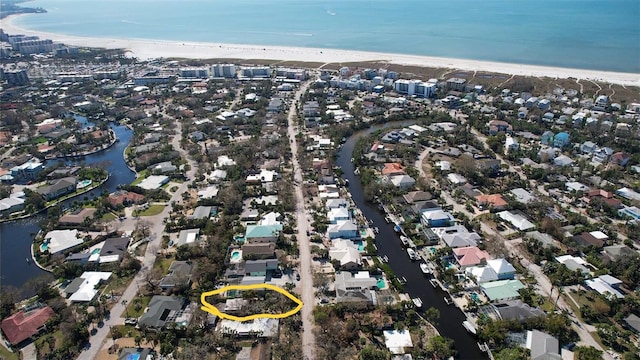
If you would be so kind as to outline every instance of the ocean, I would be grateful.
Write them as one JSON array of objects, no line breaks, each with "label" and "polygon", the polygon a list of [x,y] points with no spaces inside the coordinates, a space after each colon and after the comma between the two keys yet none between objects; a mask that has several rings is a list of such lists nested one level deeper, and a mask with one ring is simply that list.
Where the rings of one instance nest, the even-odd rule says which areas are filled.
[{"label": "ocean", "polygon": [[507,0],[180,0],[37,0],[23,5],[44,7],[49,13],[24,15],[16,20],[16,24],[28,29],[71,35],[110,38],[145,39],[329,48],[396,53],[624,72],[640,73],[640,0],[543,0],[529,1]]}]

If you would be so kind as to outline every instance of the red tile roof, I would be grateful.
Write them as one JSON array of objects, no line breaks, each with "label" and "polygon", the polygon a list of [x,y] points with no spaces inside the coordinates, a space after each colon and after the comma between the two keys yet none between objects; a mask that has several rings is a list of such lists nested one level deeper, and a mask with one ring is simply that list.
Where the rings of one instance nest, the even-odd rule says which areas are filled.
[{"label": "red tile roof", "polygon": [[490,195],[480,195],[476,196],[476,200],[477,200],[479,204],[485,204],[490,205],[496,208],[499,208],[507,206],[508,204],[501,194],[492,194]]},{"label": "red tile roof", "polygon": [[3,320],[1,326],[2,330],[9,342],[15,345],[37,334],[40,328],[42,328],[49,319],[55,315],[55,313],[48,305],[47,307],[33,310],[27,313],[21,310],[21,311]]},{"label": "red tile roof", "polygon": [[480,264],[482,259],[490,259],[490,255],[485,251],[481,250],[475,246],[470,247],[466,247],[453,249],[454,254],[455,254],[459,264],[462,266],[471,266]]},{"label": "red tile roof", "polygon": [[385,163],[383,168],[382,171],[382,175],[386,175],[405,174],[404,169],[402,165],[396,162],[392,163]]}]

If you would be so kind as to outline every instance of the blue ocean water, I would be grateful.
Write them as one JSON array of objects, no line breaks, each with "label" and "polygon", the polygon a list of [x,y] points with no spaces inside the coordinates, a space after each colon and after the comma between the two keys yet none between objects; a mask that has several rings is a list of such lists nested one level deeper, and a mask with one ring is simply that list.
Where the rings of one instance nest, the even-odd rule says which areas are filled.
[{"label": "blue ocean water", "polygon": [[126,38],[315,47],[374,51],[542,65],[640,73],[640,0],[545,0],[528,1],[510,0],[171,0],[38,0],[24,5],[44,7],[49,13],[25,15],[16,20],[18,25],[31,29],[71,35],[117,38]]}]

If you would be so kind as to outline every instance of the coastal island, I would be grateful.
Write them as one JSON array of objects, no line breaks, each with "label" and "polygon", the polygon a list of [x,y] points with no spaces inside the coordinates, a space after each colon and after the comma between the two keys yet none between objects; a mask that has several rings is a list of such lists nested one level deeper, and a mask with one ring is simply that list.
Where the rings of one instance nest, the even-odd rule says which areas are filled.
[{"label": "coastal island", "polygon": [[[2,253],[3,275],[7,263],[34,263],[54,276],[20,284],[32,291],[26,298],[3,282],[0,297],[1,330],[8,343],[0,345],[0,358],[18,359],[17,352],[42,358],[112,359],[170,355],[178,359],[235,358],[305,359],[517,358],[633,359],[638,350],[639,255],[640,91],[637,74],[554,68],[336,50],[78,38],[38,33],[44,42],[37,46],[23,38],[35,34],[10,27],[10,21],[0,34],[5,50],[1,96],[2,186],[4,215],[42,211],[26,257]],[[118,168],[99,157],[119,144]],[[303,303],[301,310],[285,317],[252,315],[286,313],[298,305],[285,292]],[[282,292],[259,290],[261,283],[282,288]],[[123,145],[116,134],[124,128],[130,135]]]}]

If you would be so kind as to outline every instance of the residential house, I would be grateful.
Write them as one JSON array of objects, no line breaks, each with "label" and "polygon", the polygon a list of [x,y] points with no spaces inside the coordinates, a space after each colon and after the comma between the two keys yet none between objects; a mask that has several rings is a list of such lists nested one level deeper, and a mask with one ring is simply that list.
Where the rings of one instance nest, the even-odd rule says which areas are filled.
[{"label": "residential house", "polygon": [[530,350],[531,360],[560,360],[563,358],[560,354],[559,347],[559,342],[557,338],[538,330],[528,330],[527,334],[525,347]]},{"label": "residential house", "polygon": [[613,208],[618,209],[622,206],[622,202],[614,197],[613,193],[601,189],[592,190],[587,192],[587,199],[589,203],[595,199],[598,201],[600,201],[606,205]]},{"label": "residential house", "polygon": [[342,269],[349,270],[359,269],[362,265],[361,255],[357,247],[354,243],[349,240],[334,240],[332,246],[329,250],[329,256],[332,261],[334,260],[339,262]]},{"label": "residential house", "polygon": [[522,188],[518,188],[510,190],[510,194],[514,196],[516,201],[521,202],[519,203],[527,204],[534,200],[535,200],[535,198],[532,193]]},{"label": "residential house", "polygon": [[561,132],[557,134],[556,134],[553,139],[553,146],[556,148],[561,148],[559,149],[566,147],[571,144],[570,143],[570,137],[568,133],[566,132]]},{"label": "residential house", "polygon": [[351,216],[350,217],[350,212],[347,208],[343,207],[337,207],[339,208],[334,208],[330,209],[327,213],[327,218],[331,224],[337,224],[339,220],[340,221],[345,221],[350,220]]},{"label": "residential house", "polygon": [[612,164],[622,166],[624,167],[628,163],[631,158],[631,155],[625,152],[617,152],[613,154],[612,154],[609,160],[609,163]]},{"label": "residential house", "polygon": [[591,274],[590,270],[585,266],[589,264],[584,260],[584,259],[570,255],[563,255],[555,258],[557,262],[564,264],[569,270],[574,271],[579,271],[586,275]]},{"label": "residential house", "polygon": [[429,227],[447,227],[453,225],[455,221],[454,217],[448,212],[438,209],[433,209],[435,210],[424,211],[421,216],[421,222],[424,226]]},{"label": "residential house", "polygon": [[347,203],[345,199],[339,198],[337,199],[326,199],[325,206],[326,209],[328,210],[336,208],[343,208],[347,206]]},{"label": "residential house", "polygon": [[507,211],[503,211],[496,214],[500,217],[500,218],[508,223],[515,229],[522,231],[526,231],[535,228],[535,225],[528,220],[522,213],[518,213]]},{"label": "residential house", "polygon": [[522,322],[530,318],[544,316],[545,312],[539,308],[530,306],[520,300],[509,300],[507,301],[491,304],[499,319],[504,320],[516,320]]},{"label": "residential house", "polygon": [[512,279],[515,277],[516,270],[513,265],[506,260],[502,258],[500,259],[495,259],[487,260],[487,265],[492,268],[497,275],[499,280]]},{"label": "residential house", "polygon": [[396,175],[388,178],[390,183],[394,186],[400,189],[406,190],[412,188],[415,184],[416,183],[415,179],[414,179],[408,175]]},{"label": "residential house", "polygon": [[64,177],[66,178],[57,179],[50,181],[47,186],[35,189],[37,190],[35,191],[42,195],[45,200],[49,201],[70,193],[74,192],[76,190],[77,178],[73,177]]},{"label": "residential house", "polygon": [[184,298],[170,296],[156,295],[149,301],[148,310],[138,319],[138,326],[144,329],[155,330],[159,330],[164,328],[170,323],[174,323],[184,326],[190,319],[190,313],[186,311],[187,303]]},{"label": "residential house", "polygon": [[498,276],[492,268],[487,266],[473,266],[465,268],[465,273],[473,278],[476,284],[479,284],[498,280]]},{"label": "residential house", "polygon": [[551,131],[546,131],[542,134],[541,139],[541,144],[549,146],[552,146],[554,143],[554,133]]},{"label": "residential house", "polygon": [[505,139],[505,153],[510,153],[519,150],[519,143],[516,138],[515,138],[511,136],[507,136]]},{"label": "residential house", "polygon": [[120,262],[124,257],[130,243],[131,238],[127,237],[122,237],[118,238],[109,238],[105,240],[99,253],[99,263]]},{"label": "residential house", "polygon": [[200,240],[200,228],[194,228],[190,229],[181,230],[179,234],[178,240],[176,244],[177,247],[185,245],[193,246],[198,244]]},{"label": "residential house", "polygon": [[272,225],[248,225],[245,234],[245,239],[247,243],[275,243],[283,228],[281,224],[276,224]]},{"label": "residential house", "polygon": [[107,200],[110,205],[115,208],[122,206],[128,206],[134,204],[140,203],[144,200],[145,196],[137,193],[124,190],[119,190],[113,193],[108,196]]},{"label": "residential house", "polygon": [[602,249],[604,253],[610,260],[615,261],[620,258],[634,253],[634,251],[630,248],[625,245],[614,245],[610,246],[606,246]]},{"label": "residential house", "polygon": [[8,216],[15,212],[21,211],[24,209],[25,205],[24,192],[16,193],[11,194],[8,198],[0,199],[0,216]]},{"label": "residential house", "polygon": [[430,193],[422,191],[413,191],[403,195],[403,197],[404,201],[408,204],[413,204],[417,202],[432,200],[432,196]]},{"label": "residential house", "polygon": [[212,216],[217,212],[217,208],[213,206],[199,206],[194,209],[194,210],[193,214],[188,217],[191,219],[197,220],[202,219],[208,219]]},{"label": "residential house", "polygon": [[592,246],[596,248],[602,248],[604,245],[606,240],[608,240],[608,236],[600,231],[595,231],[591,232],[584,232],[579,235],[577,235],[572,238],[574,242],[576,242],[579,246],[583,247],[587,247]]},{"label": "residential house", "polygon": [[413,347],[411,336],[409,330],[384,330],[383,333],[385,341],[385,345],[389,351],[397,356],[411,351],[406,349]]},{"label": "residential house", "polygon": [[330,239],[342,238],[347,239],[351,239],[359,237],[358,231],[358,227],[350,219],[345,221],[339,221],[335,224],[329,225],[328,228],[328,235]]},{"label": "residential house", "polygon": [[119,355],[118,360],[129,360],[133,359],[148,360],[153,360],[153,350],[149,348],[122,348]]},{"label": "residential house", "polygon": [[62,225],[79,225],[83,224],[86,219],[90,219],[97,210],[94,208],[82,208],[66,214],[59,219],[59,223]]},{"label": "residential house", "polygon": [[362,302],[372,304],[376,304],[376,296],[375,291],[377,288],[377,279],[370,276],[369,271],[362,271],[355,273],[344,271],[335,273],[335,281],[334,285],[336,292],[336,302]]},{"label": "residential house", "polygon": [[271,259],[276,258],[276,253],[275,251],[276,247],[274,243],[246,243],[242,245],[242,255],[243,259],[248,260],[267,259]]},{"label": "residential house", "polygon": [[72,230],[53,230],[49,232],[45,235],[43,244],[39,247],[42,252],[47,251],[51,254],[55,254],[80,244],[84,241],[82,238],[78,236],[78,232],[77,228]]},{"label": "residential house", "polygon": [[244,274],[247,276],[257,276],[261,277],[267,275],[267,272],[274,271],[278,269],[279,261],[276,259],[262,259],[258,260],[249,260],[245,261],[244,266]]},{"label": "residential house", "polygon": [[574,162],[571,158],[563,154],[553,159],[553,164],[560,167],[569,166],[573,164]]},{"label": "residential house", "polygon": [[487,208],[492,209],[498,211],[504,210],[508,205],[507,201],[503,198],[501,194],[493,194],[489,195],[479,195],[475,197],[476,200],[481,210]]},{"label": "residential house", "polygon": [[22,310],[2,320],[1,327],[4,336],[8,342],[15,346],[29,339],[43,331],[47,322],[56,315],[52,308],[48,306],[27,311]]},{"label": "residential house", "polygon": [[257,337],[262,338],[277,338],[279,331],[279,319],[264,318],[261,318],[242,322],[224,319],[220,321],[216,328],[220,333],[238,338],[246,338],[250,337],[253,338]]},{"label": "residential house", "polygon": [[195,269],[196,265],[190,261],[178,261],[176,260],[171,263],[168,274],[166,275],[160,280],[159,287],[165,290],[171,289],[178,286],[191,284],[191,278]]},{"label": "residential house", "polygon": [[399,163],[393,162],[395,163],[385,163],[381,171],[382,176],[387,176],[402,175],[406,174],[403,166]]},{"label": "residential house", "polygon": [[159,174],[164,174],[173,172],[177,171],[178,168],[169,161],[164,161],[166,162],[161,162],[153,165],[148,168],[152,172],[150,173]]},{"label": "residential house", "polygon": [[591,141],[585,141],[580,147],[581,152],[585,154],[590,154],[594,153],[597,148],[597,144]]},{"label": "residential house", "polygon": [[501,120],[500,120],[495,119],[490,121],[487,125],[489,129],[489,134],[491,135],[495,135],[501,132],[510,133],[513,131],[513,127],[508,122]]},{"label": "residential house", "polygon": [[625,297],[621,291],[619,287],[622,283],[622,281],[610,275],[601,275],[596,278],[585,280],[585,285],[591,289],[606,297],[610,298],[614,298],[621,299]]},{"label": "residential house", "polygon": [[443,243],[452,248],[458,248],[463,247],[476,246],[478,241],[481,237],[477,233],[473,232],[469,232],[465,226],[461,225],[453,225],[455,226],[444,227],[431,229],[439,238]]},{"label": "residential house", "polygon": [[507,300],[511,300],[520,298],[519,290],[526,287],[518,280],[513,280],[509,279],[507,280],[501,280],[483,283],[479,286],[483,292],[491,302],[497,302]]},{"label": "residential house", "polygon": [[484,263],[491,257],[486,251],[481,250],[475,246],[471,246],[469,247],[464,247],[454,248],[453,251],[457,262],[459,266],[463,269]]},{"label": "residential house", "polygon": [[111,276],[113,272],[101,272],[87,271],[67,285],[63,291],[70,302],[90,302],[97,296],[99,289],[99,285],[103,282],[108,280]]},{"label": "residential house", "polygon": [[628,327],[635,331],[636,333],[640,333],[640,317],[632,313],[630,315],[625,318],[624,319],[624,320]]}]

